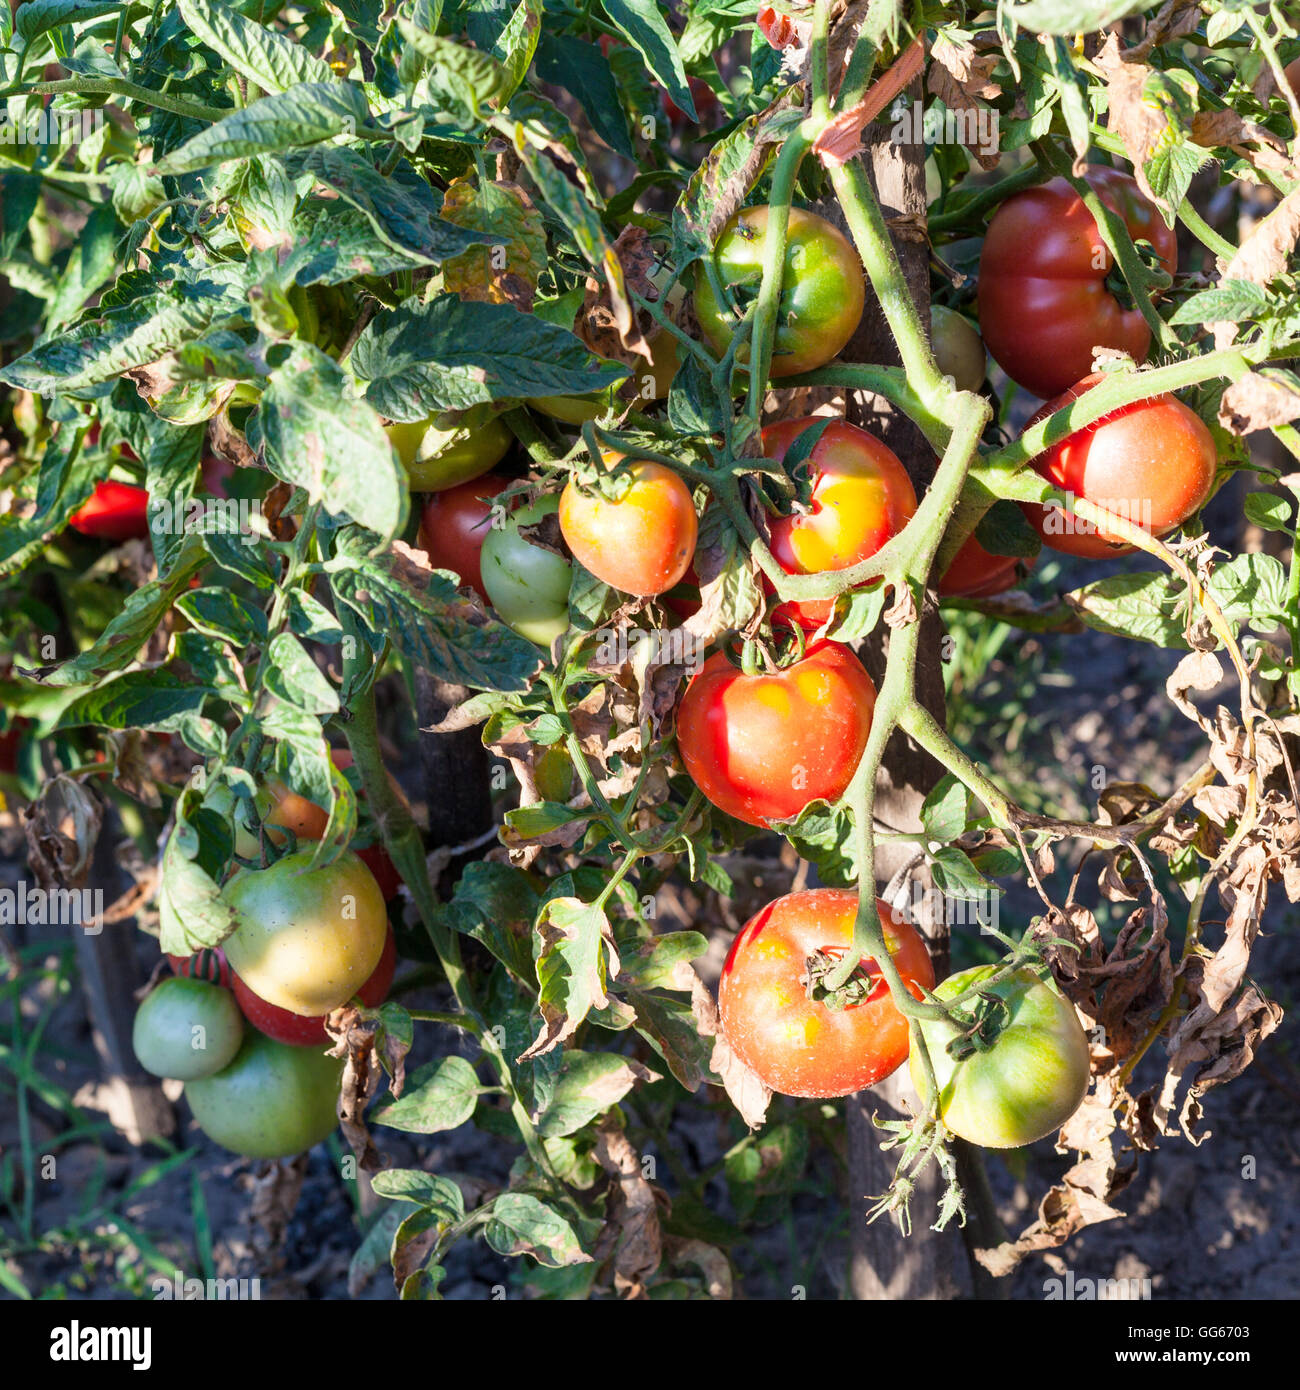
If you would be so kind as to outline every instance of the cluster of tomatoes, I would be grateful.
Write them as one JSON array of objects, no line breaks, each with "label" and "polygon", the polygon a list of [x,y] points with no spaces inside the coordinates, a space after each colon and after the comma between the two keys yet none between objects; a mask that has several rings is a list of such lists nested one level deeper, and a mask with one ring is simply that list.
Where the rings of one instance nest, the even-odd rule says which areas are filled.
[{"label": "cluster of tomatoes", "polygon": [[[322,1140],[334,1127],[342,1063],[328,1055],[327,1015],[353,999],[372,1009],[386,999],[396,967],[396,947],[385,904],[401,881],[382,847],[370,847],[312,868],[311,848],[294,849],[265,868],[238,868],[222,890],[240,925],[220,946],[188,957],[168,956],[174,973],[147,993],[135,1017],[133,1042],[138,1060],[150,1074],[182,1081],[191,1110],[204,1133],[231,1151],[248,1157],[273,1158],[296,1154]],[[263,831],[274,845],[285,846],[287,831],[301,841],[317,841],[327,828],[327,813],[271,779],[257,798]],[[243,827],[237,833],[236,854],[253,859],[259,841]],[[348,767],[351,755],[338,751],[335,763]]]}]

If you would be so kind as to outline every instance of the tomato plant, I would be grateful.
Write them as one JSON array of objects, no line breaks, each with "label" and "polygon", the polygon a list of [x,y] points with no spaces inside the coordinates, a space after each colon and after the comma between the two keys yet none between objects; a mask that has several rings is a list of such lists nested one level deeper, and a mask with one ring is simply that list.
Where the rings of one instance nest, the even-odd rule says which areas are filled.
[{"label": "tomato plant", "polygon": [[[1092,503],[1159,536],[1188,520],[1209,498],[1216,474],[1217,453],[1211,433],[1197,415],[1173,396],[1165,395],[1133,402],[1059,441],[1032,461],[1037,472],[1062,491]],[[1067,514],[1058,507],[1027,504],[1026,513],[1046,545],[1064,552],[1090,558],[1130,550],[1121,537],[1084,519]],[[1031,424],[1079,399],[1103,379],[1096,375],[1084,379],[1031,418]]]},{"label": "tomato plant", "polygon": [[[981,333],[990,354],[1012,380],[1041,397],[1054,397],[1093,371],[1093,349],[1102,347],[1127,353],[1139,363],[1147,358],[1152,330],[1138,307],[1124,306],[1108,286],[1115,262],[1079,192],[1062,176],[1006,199],[990,223],[980,259],[978,290]],[[1170,276],[1177,270],[1177,237],[1129,174],[1102,166],[1090,166],[1084,177],[1104,204],[1119,216],[1133,242],[1146,241]]]},{"label": "tomato plant", "polygon": [[249,1028],[237,1055],[221,1072],[186,1083],[185,1095],[199,1127],[215,1142],[237,1154],[252,1158],[271,1159],[295,1155],[320,1142],[337,1127],[336,1107],[342,1063],[313,1048],[288,1046]]},{"label": "tomato plant", "polygon": [[753,825],[793,818],[812,800],[836,801],[846,790],[868,738],[876,696],[875,687],[852,652],[836,643],[822,642],[809,647],[803,658],[774,673],[737,670],[724,652],[714,653],[692,679],[677,709],[677,740],[686,769],[705,796],[727,814]]},{"label": "tomato plant", "polygon": [[[603,582],[634,596],[653,597],[670,589],[683,578],[693,558],[699,529],[690,490],[678,475],[665,466],[649,461],[636,461],[620,474],[602,480],[592,490],[571,478],[560,497],[558,515],[563,537],[576,560]],[[604,463],[612,470],[622,462],[621,455],[605,454]]]},{"label": "tomato plant", "polygon": [[[881,1081],[895,1071],[908,1056],[908,1022],[897,1009],[875,959],[861,961],[844,997],[829,1004],[818,996],[819,970],[844,957],[852,941],[858,894],[838,888],[795,892],[770,903],[749,920],[733,940],[719,984],[719,1019],[728,1044],[769,1089],[791,1096],[823,1098],[848,1095]],[[908,989],[920,1000],[919,986],[933,988],[934,972],[925,943],[915,928],[877,901],[887,949]]]},{"label": "tomato plant", "polygon": [[225,952],[231,967],[260,998],[296,1014],[318,1017],[345,1002],[370,978],[382,955],[387,927],[383,896],[372,874],[355,855],[347,853],[327,865],[311,868],[312,853],[306,849],[284,856],[266,869],[240,869],[226,890],[225,899],[239,918],[235,932],[225,940]]},{"label": "tomato plant", "polygon": [[[772,553],[788,574],[806,574],[845,569],[871,557],[906,525],[916,508],[915,491],[907,473],[893,452],[866,431],[838,419],[827,425],[805,461],[812,494],[808,511],[776,518],[770,525]],[[764,429],[762,437],[765,453],[781,462],[799,435],[821,423],[814,417],[780,422]],[[781,611],[809,629],[818,627],[832,612],[834,600],[805,600],[783,604]]]},{"label": "tomato plant", "polygon": [[[782,377],[806,371],[829,362],[845,347],[861,320],[864,302],[863,271],[855,251],[843,235],[818,215],[794,207],[789,214],[778,321],[773,340],[772,376]],[[720,283],[738,300],[758,291],[768,236],[769,208],[755,207],[742,210],[724,227],[713,250],[713,263]],[[739,320],[718,297],[713,277],[701,266],[695,280],[695,309],[703,335],[716,353],[727,351]],[[742,345],[736,356],[741,363],[749,361],[748,345]]]},{"label": "tomato plant", "polygon": [[[978,990],[969,1026],[946,1020],[920,1022],[935,1069],[939,1113],[948,1130],[972,1143],[989,1148],[1019,1147],[1054,1133],[1079,1107],[1089,1086],[1089,1044],[1073,1007],[1056,988],[1027,969],[995,981],[993,967],[983,966],[961,972],[943,981],[935,992],[941,1000],[954,999],[968,990]],[[914,1053],[910,1064],[914,1086],[923,1097],[929,1089],[923,1067]]]},{"label": "tomato plant", "polygon": [[[0,1164],[0,1284],[24,1295],[34,1265],[135,1290],[149,1244],[134,1197],[156,1175],[197,1199],[233,1171],[202,1142],[133,1169],[96,1197],[97,1260],[37,1163],[100,1139],[64,1086],[89,1053],[59,1031],[87,982],[107,1082],[147,1088],[118,1047],[155,946],[175,970],[139,1008],[140,1054],[184,1081],[192,1116],[238,1154],[287,1157],[339,1127],[347,1184],[317,1161],[302,1184],[335,1294],[340,1242],[360,1247],[350,1285],[390,1254],[397,1298],[455,1297],[483,1273],[463,1246],[482,1240],[522,1298],[772,1296],[763,1226],[820,1222],[813,1282],[837,1241],[911,1297],[948,1254],[898,1251],[961,1215],[979,1280],[998,1278],[1117,1206],[1137,1153],[1199,1134],[1205,1094],[1265,1055],[1288,993],[1252,951],[1300,894],[1292,738],[1300,716],[1297,122],[1290,95],[1300,44],[1284,5],[786,3],[749,6],[705,0],[233,7],[224,0],[129,6],[51,0],[0,11],[8,139],[0,143],[0,729],[23,732],[11,772],[0,742],[0,870],[23,850],[41,891],[106,890],[101,934],[64,922],[0,922],[0,1074],[20,1066],[19,1116],[54,1126]],[[1051,1138],[1078,1152],[1045,1200],[1026,1162],[1027,1223],[1003,1241],[977,1149]],[[287,1215],[302,1169],[258,1181],[258,1211]],[[982,971],[931,991],[925,947]],[[1056,548],[1027,592],[1004,597],[1042,538]],[[867,1159],[881,1141],[900,1159],[891,1183]],[[880,1087],[842,1111],[828,1097]]]}]

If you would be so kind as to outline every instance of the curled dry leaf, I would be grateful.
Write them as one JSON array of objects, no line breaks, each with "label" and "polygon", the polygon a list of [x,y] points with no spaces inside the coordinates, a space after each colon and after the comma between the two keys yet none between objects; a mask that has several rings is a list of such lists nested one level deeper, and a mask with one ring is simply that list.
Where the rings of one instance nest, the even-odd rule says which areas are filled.
[{"label": "curled dry leaf", "polygon": [[386,1074],[376,1053],[376,1038],[381,1026],[377,1018],[364,1018],[354,1006],[348,1005],[335,1010],[328,1016],[325,1027],[335,1043],[329,1055],[346,1059],[337,1113],[342,1131],[361,1169],[367,1172],[377,1172],[383,1165],[364,1119],[365,1109],[386,1083]]},{"label": "curled dry leaf", "polygon": [[1300,418],[1300,386],[1290,373],[1252,371],[1230,385],[1222,395],[1218,412],[1219,422],[1230,432],[1242,436],[1287,424]]},{"label": "curled dry leaf", "polygon": [[85,883],[102,824],[103,812],[99,801],[84,785],[69,777],[58,775],[48,782],[37,799],[21,811],[28,848],[28,865],[42,889],[79,889]]},{"label": "curled dry leaf", "polygon": [[608,272],[603,283],[590,278],[576,332],[596,355],[636,368],[638,357],[649,362],[653,356],[646,340],[651,320],[647,314],[638,314],[630,297],[633,293],[650,300],[658,299],[658,289],[651,276],[658,259],[645,228],[630,223],[623,228],[612,248],[620,273],[617,278]]},{"label": "curled dry leaf", "polygon": [[606,1222],[596,1245],[596,1259],[603,1261],[612,1259],[615,1289],[629,1299],[647,1298],[645,1279],[659,1268],[662,1256],[662,1236],[659,1219],[659,1201],[655,1190],[644,1176],[640,1156],[622,1129],[615,1124],[612,1117],[606,1117],[599,1127],[594,1156],[611,1180]]}]

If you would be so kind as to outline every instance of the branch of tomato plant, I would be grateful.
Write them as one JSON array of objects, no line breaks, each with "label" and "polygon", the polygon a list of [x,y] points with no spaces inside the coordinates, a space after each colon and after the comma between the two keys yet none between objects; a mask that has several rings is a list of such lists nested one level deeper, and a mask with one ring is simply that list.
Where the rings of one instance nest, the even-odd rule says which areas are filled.
[{"label": "branch of tomato plant", "polygon": [[189,118],[211,124],[219,121],[232,114],[232,108],[217,108],[190,101],[132,83],[123,79],[80,76],[75,78],[19,84],[0,91],[0,100],[15,96],[75,93],[79,96],[94,95],[118,96]]},{"label": "branch of tomato plant", "polygon": [[354,691],[365,681],[364,690],[353,698],[343,728],[369,806],[383,837],[383,844],[409,889],[457,1004],[498,1076],[509,1099],[510,1110],[530,1159],[558,1194],[569,1200],[515,1083],[511,1066],[496,1035],[489,1029],[474,994],[472,983],[463,963],[458,936],[441,921],[420,835],[407,807],[389,781],[380,746],[374,688],[376,666],[351,612],[340,604],[340,615],[347,640],[344,647],[344,685]]}]

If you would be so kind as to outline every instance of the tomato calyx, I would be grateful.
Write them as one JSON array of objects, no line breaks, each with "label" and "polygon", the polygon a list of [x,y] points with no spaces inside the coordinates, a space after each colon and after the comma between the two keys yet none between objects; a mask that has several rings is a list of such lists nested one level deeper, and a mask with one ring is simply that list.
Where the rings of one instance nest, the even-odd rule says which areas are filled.
[{"label": "tomato calyx", "polygon": [[953,1013],[952,1018],[964,1030],[947,1045],[948,1054],[956,1061],[962,1061],[978,1053],[990,1050],[1010,1022],[1011,1010],[1007,1001],[992,990],[980,990],[968,1010]]},{"label": "tomato calyx", "polygon": [[819,949],[808,956],[805,962],[805,974],[801,978],[808,999],[836,1013],[867,1003],[883,983],[883,977],[878,973],[872,974],[870,967],[875,963],[869,960],[860,961],[846,981],[836,989],[827,988],[824,979],[842,963],[845,952],[843,947],[827,946]]}]

